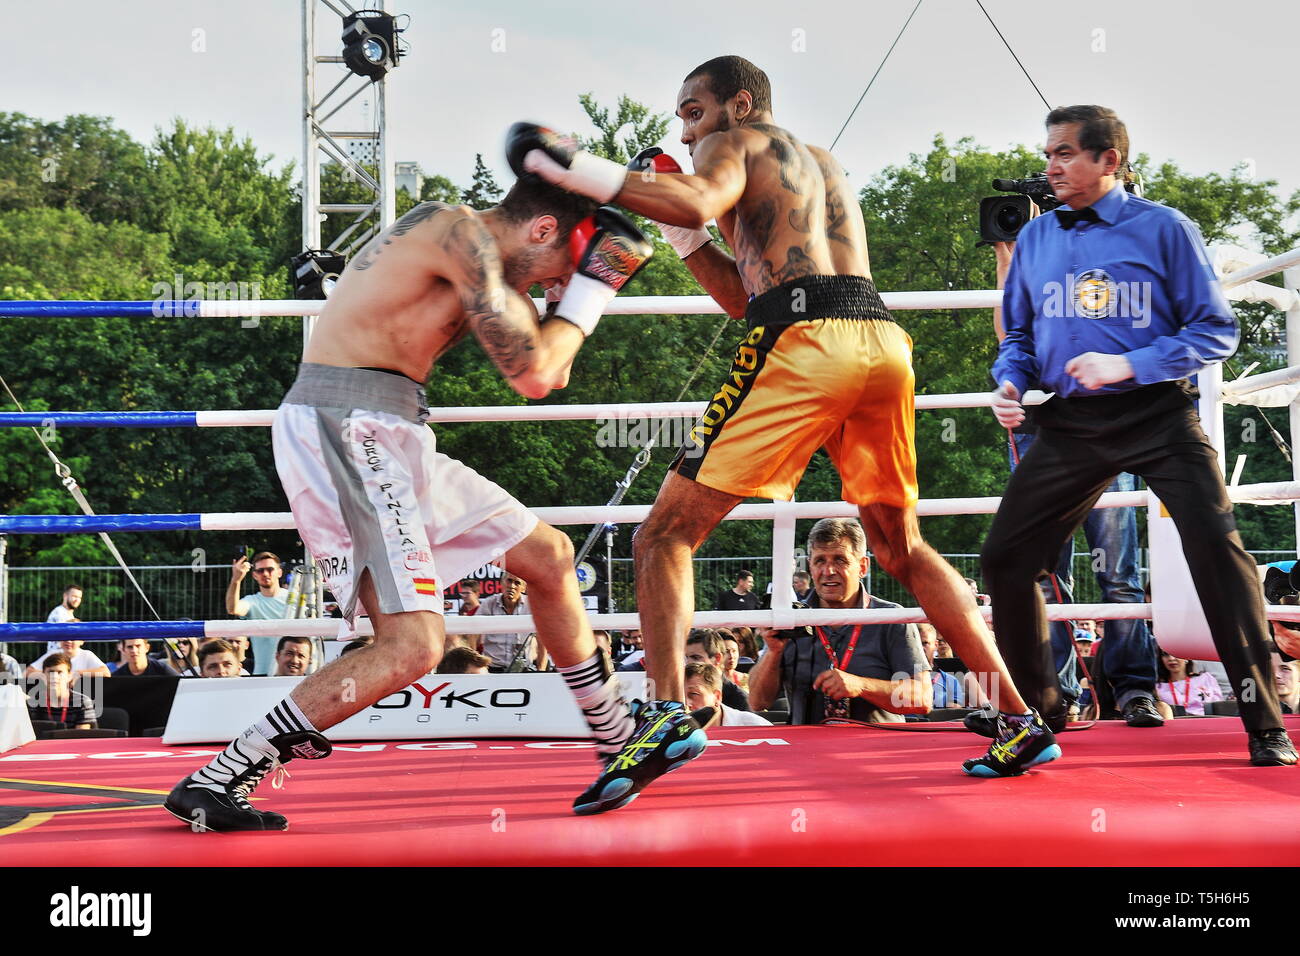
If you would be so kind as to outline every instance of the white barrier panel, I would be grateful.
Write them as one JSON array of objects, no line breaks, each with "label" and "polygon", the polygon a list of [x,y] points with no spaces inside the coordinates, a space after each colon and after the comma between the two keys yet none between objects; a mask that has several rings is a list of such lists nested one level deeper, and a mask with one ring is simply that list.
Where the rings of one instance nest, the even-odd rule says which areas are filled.
[{"label": "white barrier panel", "polygon": [[1152,596],[1152,628],[1161,648],[1192,660],[1219,660],[1219,654],[1213,643],[1203,609],[1183,553],[1181,540],[1173,519],[1164,513],[1161,502],[1153,496],[1148,507],[1148,521],[1150,584]]},{"label": "white barrier panel", "polygon": [[[492,675],[427,675],[329,729],[326,735],[332,741],[475,738],[560,738],[568,740],[589,738],[589,729],[561,675],[556,674],[523,673]],[[180,681],[162,740],[164,744],[225,743],[236,737],[289,694],[302,678],[266,677],[262,678],[196,679]],[[625,699],[644,697],[645,673],[630,672],[618,674]]]},{"label": "white barrier panel", "polygon": [[13,684],[0,684],[0,753],[4,753],[34,741],[35,737],[27,707],[27,698],[20,686]]}]

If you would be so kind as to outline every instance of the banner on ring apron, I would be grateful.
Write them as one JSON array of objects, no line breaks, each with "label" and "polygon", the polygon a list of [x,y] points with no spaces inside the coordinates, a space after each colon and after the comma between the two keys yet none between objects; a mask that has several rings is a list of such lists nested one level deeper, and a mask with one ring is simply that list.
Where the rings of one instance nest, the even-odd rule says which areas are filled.
[{"label": "banner on ring apron", "polygon": [[[591,734],[561,674],[510,673],[478,675],[426,675],[326,731],[330,741],[473,738],[542,738],[587,739]],[[263,677],[259,678],[193,679],[180,681],[163,738],[163,744],[224,743],[236,737],[290,693],[302,677]],[[618,673],[625,699],[643,698],[647,676],[643,672]]]},{"label": "banner on ring apron", "polygon": [[27,706],[28,701],[22,686],[14,684],[0,683],[0,754],[36,740]]},{"label": "banner on ring apron", "polygon": [[1161,502],[1152,495],[1148,508],[1148,526],[1150,581],[1152,600],[1152,629],[1160,647],[1184,658],[1198,661],[1219,660],[1191,574],[1184,557],[1181,540],[1174,522],[1164,510]]}]

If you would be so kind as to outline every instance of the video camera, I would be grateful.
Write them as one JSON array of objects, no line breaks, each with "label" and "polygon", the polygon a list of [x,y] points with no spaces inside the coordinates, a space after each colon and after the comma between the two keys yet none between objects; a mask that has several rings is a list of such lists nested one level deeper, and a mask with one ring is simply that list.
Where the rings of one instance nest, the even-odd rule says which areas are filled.
[{"label": "video camera", "polygon": [[1056,208],[1062,204],[1055,197],[1044,172],[1020,179],[993,179],[992,184],[993,189],[1020,194],[1012,196],[993,196],[982,199],[980,203],[980,236],[984,242],[1014,241],[1020,231],[1028,221],[1043,212]]},{"label": "video camera", "polygon": [[[1268,604],[1281,605],[1300,605],[1300,562],[1295,562],[1289,572],[1275,565],[1269,565],[1266,570],[1263,585],[1265,599]],[[1284,628],[1294,631],[1300,631],[1300,622],[1278,621]]]},{"label": "video camera", "polygon": [[[1032,219],[1063,204],[1057,200],[1044,172],[1019,179],[994,179],[991,186],[996,190],[1020,194],[1013,196],[993,196],[981,199],[979,220],[980,238],[985,243],[1016,241],[1019,231]],[[1124,189],[1138,196],[1142,195],[1142,181],[1133,171],[1132,165],[1126,163]]]}]

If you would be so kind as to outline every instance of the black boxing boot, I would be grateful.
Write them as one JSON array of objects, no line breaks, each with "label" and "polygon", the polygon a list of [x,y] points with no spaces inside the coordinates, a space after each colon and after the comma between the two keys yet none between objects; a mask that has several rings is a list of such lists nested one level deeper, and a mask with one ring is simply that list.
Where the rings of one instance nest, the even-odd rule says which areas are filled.
[{"label": "black boxing boot", "polygon": [[282,765],[295,757],[318,759],[328,756],[333,747],[323,735],[313,731],[299,731],[277,734],[268,739],[255,727],[251,727],[208,764],[177,784],[162,804],[166,810],[196,831],[207,830],[216,832],[286,830],[289,823],[283,815],[254,809],[248,797],[268,773],[272,774],[273,788],[279,789],[286,772]]}]

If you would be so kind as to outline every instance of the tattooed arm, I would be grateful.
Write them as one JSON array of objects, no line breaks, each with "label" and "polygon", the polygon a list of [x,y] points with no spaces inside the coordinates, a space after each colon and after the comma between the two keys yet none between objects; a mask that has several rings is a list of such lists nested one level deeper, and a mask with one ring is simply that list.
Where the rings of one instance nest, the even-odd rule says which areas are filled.
[{"label": "tattooed arm", "polygon": [[513,389],[528,398],[537,399],[567,385],[569,368],[585,337],[574,324],[559,319],[540,322],[532,300],[505,285],[499,254],[492,236],[476,218],[468,215],[450,228],[446,247],[453,265],[446,274],[458,293],[470,331]]},{"label": "tattooed arm", "polygon": [[742,197],[746,183],[746,170],[743,140],[739,131],[713,133],[701,140],[693,156],[695,174],[658,173],[653,177],[629,176],[617,199],[619,204],[656,221],[691,228],[699,228],[730,211]]},{"label": "tattooed arm", "polygon": [[733,318],[744,318],[749,298],[737,268],[736,260],[715,243],[708,243],[683,261],[703,288]]}]

